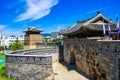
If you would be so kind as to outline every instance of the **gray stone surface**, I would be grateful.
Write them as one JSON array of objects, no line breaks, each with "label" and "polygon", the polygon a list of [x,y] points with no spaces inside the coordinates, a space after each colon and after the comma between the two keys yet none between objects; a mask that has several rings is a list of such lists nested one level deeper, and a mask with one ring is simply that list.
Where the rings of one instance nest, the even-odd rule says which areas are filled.
[{"label": "gray stone surface", "polygon": [[[11,54],[7,54],[6,57],[6,75],[11,78],[14,78],[18,80],[43,80],[47,77],[51,75],[53,73],[52,66],[52,55],[48,53],[49,54],[33,54],[34,52],[36,53],[36,50],[27,50],[27,52],[25,51],[26,52],[22,51],[14,52]],[[24,54],[21,53],[26,53]],[[37,53],[39,53],[38,51]],[[29,53],[31,54],[28,54]]]},{"label": "gray stone surface", "polygon": [[64,61],[69,64],[76,64],[77,68],[82,72],[90,76],[96,80],[120,80],[120,64],[119,66],[120,62],[119,60],[120,58],[120,41],[98,41],[93,39],[91,40],[83,38],[84,39],[80,38],[82,39],[68,39],[64,41]]}]

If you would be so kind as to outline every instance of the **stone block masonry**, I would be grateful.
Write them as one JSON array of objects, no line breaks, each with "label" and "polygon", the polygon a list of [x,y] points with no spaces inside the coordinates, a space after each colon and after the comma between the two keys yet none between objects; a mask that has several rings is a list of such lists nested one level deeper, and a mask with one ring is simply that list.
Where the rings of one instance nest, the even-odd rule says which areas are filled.
[{"label": "stone block masonry", "polygon": [[52,66],[52,56],[50,55],[27,55],[13,54],[9,54],[7,55],[6,56],[6,75],[11,78],[15,78],[17,80],[43,80],[47,77],[51,75],[53,73]]},{"label": "stone block masonry", "polygon": [[69,64],[75,64],[78,69],[79,70],[84,73],[88,75],[94,79],[97,80],[120,80],[120,41],[114,40],[108,41],[98,40],[98,41],[93,39],[89,39],[83,38],[84,39],[80,38],[82,39],[68,39],[64,41],[64,61]]}]

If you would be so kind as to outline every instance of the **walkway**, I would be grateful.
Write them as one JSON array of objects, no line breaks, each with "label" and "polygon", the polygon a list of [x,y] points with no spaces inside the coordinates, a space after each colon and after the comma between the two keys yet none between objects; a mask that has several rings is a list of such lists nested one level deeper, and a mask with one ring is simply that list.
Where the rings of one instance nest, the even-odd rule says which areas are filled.
[{"label": "walkway", "polygon": [[55,80],[89,80],[74,70],[69,70],[68,72],[68,69],[60,63],[58,62],[54,62],[53,65],[53,69],[55,76]]}]

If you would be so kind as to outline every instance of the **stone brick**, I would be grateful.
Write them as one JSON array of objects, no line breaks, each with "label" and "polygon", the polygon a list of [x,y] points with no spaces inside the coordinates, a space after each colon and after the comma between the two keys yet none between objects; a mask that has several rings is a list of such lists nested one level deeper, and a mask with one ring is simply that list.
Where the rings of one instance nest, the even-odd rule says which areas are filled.
[{"label": "stone brick", "polygon": [[18,55],[19,56],[8,56],[7,54],[6,59],[6,75],[11,78],[16,78],[18,80],[43,80],[48,76],[49,76],[53,73],[52,66],[52,56],[51,56],[47,57],[49,56],[44,57],[40,56],[41,57],[31,56],[22,56],[22,57]]},{"label": "stone brick", "polygon": [[68,39],[64,41],[64,61],[69,64],[71,63],[71,58],[72,54],[71,56],[72,53],[75,57],[76,67],[77,65],[78,70],[80,70],[80,71],[85,73],[96,80],[119,80],[118,75],[118,74],[120,71],[120,70],[118,66],[118,62],[120,64],[120,63],[117,58],[118,55],[120,58],[119,50],[120,52],[120,41],[103,41],[89,40],[85,38],[82,39]]}]

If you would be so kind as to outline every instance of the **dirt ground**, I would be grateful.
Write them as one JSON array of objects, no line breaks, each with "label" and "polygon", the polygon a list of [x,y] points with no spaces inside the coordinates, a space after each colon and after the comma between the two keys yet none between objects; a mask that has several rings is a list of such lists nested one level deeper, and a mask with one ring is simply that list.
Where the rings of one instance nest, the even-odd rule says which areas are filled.
[{"label": "dirt ground", "polygon": [[55,80],[89,80],[87,78],[81,75],[81,74],[74,70],[69,70],[66,68],[67,67],[58,62],[54,62],[53,65],[53,71],[55,76]]}]

